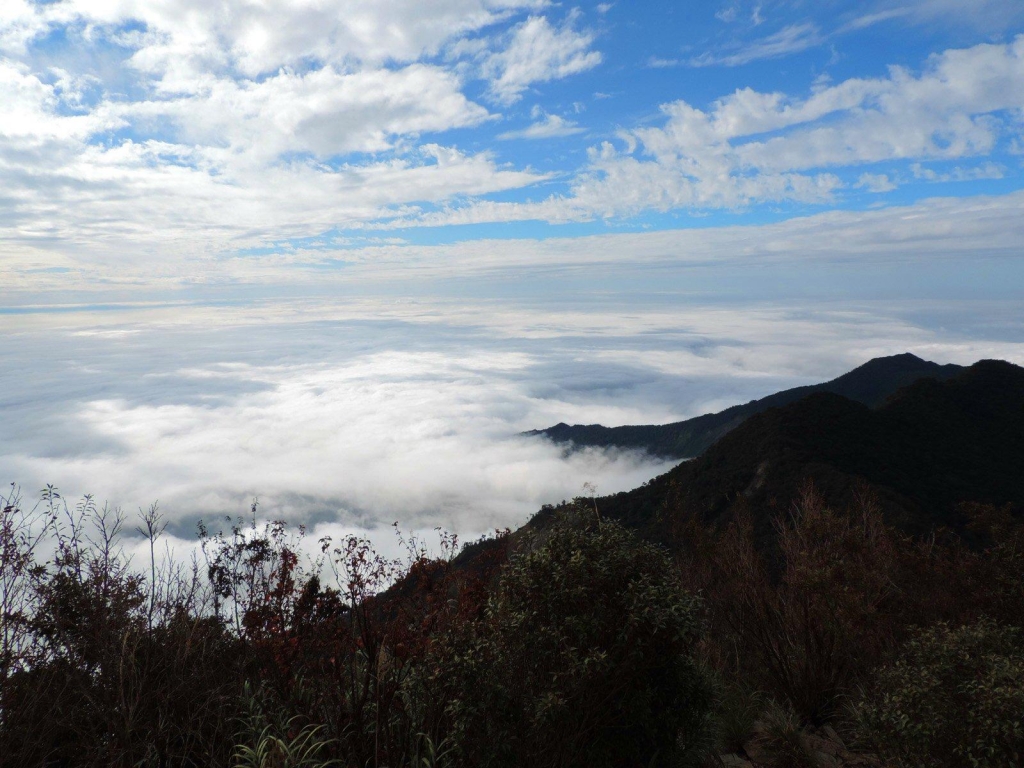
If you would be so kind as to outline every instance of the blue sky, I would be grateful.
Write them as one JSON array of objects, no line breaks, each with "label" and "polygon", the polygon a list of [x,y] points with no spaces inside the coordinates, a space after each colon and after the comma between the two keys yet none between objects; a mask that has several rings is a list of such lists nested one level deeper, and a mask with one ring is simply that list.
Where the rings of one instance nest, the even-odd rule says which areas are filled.
[{"label": "blue sky", "polygon": [[30,2],[11,0],[0,14],[0,97],[9,106],[0,120],[1,233],[13,288],[76,286],[97,289],[123,282],[185,287],[198,269],[206,281],[311,279],[307,271],[377,258],[378,247],[442,245],[484,239],[547,238],[772,223],[834,210],[869,211],[939,197],[1003,196],[1021,189],[1024,11],[1018,0],[866,2],[553,3],[546,0],[498,0],[273,2],[164,0]]},{"label": "blue sky", "polygon": [[1021,0],[928,0],[554,3],[546,0],[5,0],[0,3],[0,360],[0,475],[35,489],[48,482],[133,508],[161,498],[183,532],[201,513],[238,511],[257,493],[278,516],[367,529],[403,516],[415,526],[451,525],[466,533],[519,523],[542,503],[572,496],[587,481],[606,491],[628,489],[667,467],[651,457],[600,451],[567,458],[552,446],[515,435],[559,421],[617,424],[672,421],[841,373],[874,356],[909,351],[945,363],[999,357],[1024,364],[1024,11]]}]

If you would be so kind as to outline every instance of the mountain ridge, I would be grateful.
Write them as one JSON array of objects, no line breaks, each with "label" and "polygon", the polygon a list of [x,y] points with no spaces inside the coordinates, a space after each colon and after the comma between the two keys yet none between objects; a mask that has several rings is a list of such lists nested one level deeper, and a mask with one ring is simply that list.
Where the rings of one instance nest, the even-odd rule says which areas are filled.
[{"label": "mountain ridge", "polygon": [[[717,528],[744,510],[788,510],[809,481],[831,505],[839,509],[866,491],[876,499],[888,521],[908,533],[924,535],[943,527],[963,533],[965,521],[957,505],[968,501],[1010,506],[1019,514],[1024,507],[1024,368],[1002,361],[982,360],[946,381],[923,378],[898,391],[874,408],[830,392],[816,392],[796,402],[756,414],[714,444],[700,456],[684,463],[634,490],[596,499],[601,512],[656,539],[669,542],[681,520],[698,519]],[[757,514],[761,538],[771,536],[769,515]]]},{"label": "mountain ridge", "polygon": [[965,370],[963,366],[952,364],[942,365],[922,359],[910,353],[875,358],[830,381],[788,389],[717,412],[663,425],[638,425],[607,427],[598,424],[586,425],[568,425],[563,422],[545,429],[527,431],[525,435],[546,438],[558,444],[571,444],[574,448],[591,447],[614,447],[643,450],[655,456],[677,459],[692,458],[699,455],[718,440],[752,416],[772,408],[786,405],[818,392],[830,392],[869,406],[880,405],[900,388],[923,378],[945,381]]}]

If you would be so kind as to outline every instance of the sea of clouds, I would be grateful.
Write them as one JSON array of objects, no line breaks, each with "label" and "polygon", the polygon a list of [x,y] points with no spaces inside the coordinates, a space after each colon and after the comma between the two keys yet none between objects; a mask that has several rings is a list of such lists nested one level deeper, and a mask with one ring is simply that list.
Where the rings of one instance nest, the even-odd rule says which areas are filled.
[{"label": "sea of clouds", "polygon": [[360,299],[327,302],[265,301],[239,306],[183,304],[54,311],[38,307],[1,315],[0,354],[6,362],[0,375],[0,471],[32,497],[49,482],[70,499],[89,493],[131,513],[158,501],[175,541],[193,540],[196,523],[246,513],[254,496],[260,499],[260,517],[306,524],[316,536],[356,532],[389,542],[391,522],[419,533],[440,526],[468,539],[498,528],[519,526],[542,505],[574,497],[591,483],[599,494],[628,490],[671,468],[672,462],[635,452],[600,449],[572,452],[520,432],[557,423],[665,423],[725,407],[787,387],[831,378],[874,356],[910,350],[941,362],[1000,357],[1024,362],[1017,328],[996,334],[1001,309],[963,308],[977,327],[970,337],[944,326],[952,316],[895,314],[877,306],[692,305],[676,301],[615,305],[562,302]]}]

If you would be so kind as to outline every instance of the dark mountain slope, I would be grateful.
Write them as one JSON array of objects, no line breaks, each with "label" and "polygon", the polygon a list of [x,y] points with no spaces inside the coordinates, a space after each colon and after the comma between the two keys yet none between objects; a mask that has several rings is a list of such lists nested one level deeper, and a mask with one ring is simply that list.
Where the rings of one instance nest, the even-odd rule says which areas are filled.
[{"label": "dark mountain slope", "polygon": [[[921,380],[901,390],[877,409],[831,393],[816,393],[797,402],[753,416],[700,455],[640,488],[597,500],[603,514],[617,518],[657,539],[670,540],[681,522],[695,516],[713,524],[723,522],[744,506],[755,511],[787,510],[809,479],[830,503],[841,507],[866,486],[877,496],[889,521],[909,532],[921,534],[944,524],[958,530],[962,525],[956,506],[964,500],[1013,505],[1024,511],[1024,369],[1002,361],[981,361],[948,381]],[[769,535],[768,514],[756,514],[762,534]]]},{"label": "dark mountain slope", "polygon": [[643,449],[654,455],[676,458],[696,457],[717,440],[752,416],[772,408],[788,405],[816,392],[830,392],[869,406],[877,406],[898,389],[922,378],[944,381],[964,370],[960,365],[941,365],[920,359],[910,353],[888,357],[876,358],[829,382],[787,390],[715,413],[665,425],[624,426],[611,428],[598,425],[567,425],[562,423],[544,430],[535,430],[525,434],[546,437],[558,443],[571,443],[577,446],[617,447]]}]

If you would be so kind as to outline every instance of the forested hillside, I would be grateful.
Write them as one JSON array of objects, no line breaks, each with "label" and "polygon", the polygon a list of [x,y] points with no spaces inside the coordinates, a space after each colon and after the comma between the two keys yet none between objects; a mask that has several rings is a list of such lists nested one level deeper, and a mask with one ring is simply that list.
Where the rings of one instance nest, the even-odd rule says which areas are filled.
[{"label": "forested hillside", "polygon": [[936,364],[906,353],[893,356],[874,359],[835,379],[821,384],[793,388],[719,412],[669,424],[608,427],[597,425],[569,425],[562,423],[546,429],[531,431],[527,435],[547,437],[555,442],[580,447],[590,446],[641,449],[653,455],[671,458],[691,458],[700,454],[716,441],[753,415],[797,401],[813,393],[824,392],[836,394],[869,406],[877,406],[898,389],[923,378],[946,380],[962,370],[960,366]]},{"label": "forested hillside", "polygon": [[[462,547],[444,533],[438,558],[412,538],[402,560],[385,559],[360,537],[320,540],[313,559],[298,532],[281,523],[236,522],[224,533],[200,525],[200,556],[191,565],[131,560],[125,552],[125,516],[90,500],[69,504],[50,486],[35,505],[13,491],[0,500],[0,766],[178,766],[278,768],[607,768],[920,766],[1001,768],[1020,764],[1024,751],[1020,714],[1024,709],[1024,369],[1001,361],[982,361],[949,377],[920,379],[873,406],[825,391],[752,415],[694,460],[629,493],[545,507],[526,525]],[[156,507],[138,521],[153,554],[160,549],[163,523]]]}]

